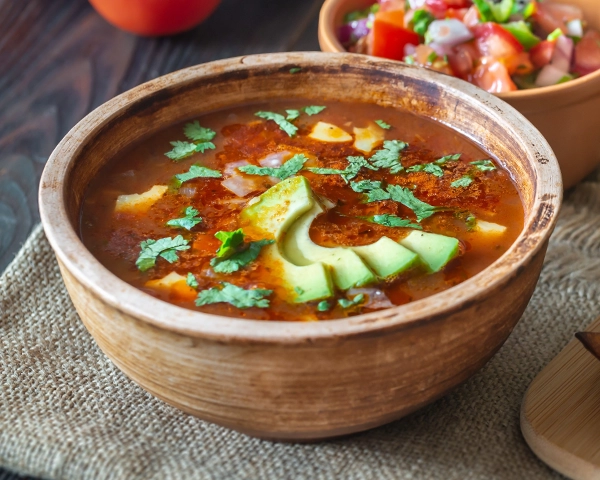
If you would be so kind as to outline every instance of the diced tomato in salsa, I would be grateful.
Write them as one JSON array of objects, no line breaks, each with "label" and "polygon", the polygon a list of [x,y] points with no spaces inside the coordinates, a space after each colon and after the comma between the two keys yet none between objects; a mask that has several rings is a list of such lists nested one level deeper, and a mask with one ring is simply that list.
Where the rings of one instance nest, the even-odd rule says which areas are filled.
[{"label": "diced tomato in salsa", "polygon": [[404,27],[404,13],[400,11],[390,11],[388,12],[378,12],[373,23],[372,34],[372,54],[376,56],[397,60],[403,60],[405,46],[409,44],[415,45],[419,45],[420,41],[418,34]]},{"label": "diced tomato in salsa", "polygon": [[531,61],[536,68],[541,68],[545,66],[550,63],[554,51],[555,45],[555,41],[544,40],[530,50],[530,57]]}]

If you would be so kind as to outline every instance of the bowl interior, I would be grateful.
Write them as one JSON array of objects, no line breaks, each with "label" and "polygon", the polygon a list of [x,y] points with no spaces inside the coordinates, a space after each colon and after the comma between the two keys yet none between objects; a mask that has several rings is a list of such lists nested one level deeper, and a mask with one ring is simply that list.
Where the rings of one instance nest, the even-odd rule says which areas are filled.
[{"label": "bowl interior", "polygon": [[[558,166],[549,145],[527,120],[509,106],[490,95],[466,83],[428,70],[379,59],[349,54],[295,53],[262,55],[220,61],[183,70],[157,79],[115,98],[90,114],[67,135],[52,155],[45,170],[40,191],[41,212],[47,235],[60,260],[77,278],[111,303],[153,323],[193,334],[218,335],[224,334],[240,335],[240,321],[189,311],[157,300],[119,280],[90,255],[78,238],[80,210],[85,188],[102,166],[125,147],[170,125],[213,110],[270,99],[303,98],[308,100],[365,102],[412,111],[451,127],[488,151],[510,172],[520,192],[525,212],[525,228],[517,241],[505,255],[482,273],[458,286],[429,298],[387,311],[307,325],[290,322],[265,322],[244,320],[243,335],[250,333],[257,338],[283,338],[293,334],[309,337],[330,335],[332,328],[350,331],[401,324],[432,315],[481,295],[499,282],[504,282],[542,247],[552,230],[560,204],[562,188]],[[301,67],[299,73],[290,73],[291,68]]]}]

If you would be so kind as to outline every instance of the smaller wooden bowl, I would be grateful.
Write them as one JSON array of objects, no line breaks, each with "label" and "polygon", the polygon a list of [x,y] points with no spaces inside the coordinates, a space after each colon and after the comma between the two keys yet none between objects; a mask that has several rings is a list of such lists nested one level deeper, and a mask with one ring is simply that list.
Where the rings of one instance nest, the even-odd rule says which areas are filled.
[{"label": "smaller wooden bowl", "polygon": [[[559,160],[565,189],[573,186],[594,170],[600,163],[600,142],[598,138],[600,131],[600,70],[581,78],[555,86],[497,94],[497,96],[515,108],[534,124],[549,142]],[[321,50],[325,52],[346,52],[337,37],[337,32],[345,13],[371,5],[375,0],[326,0],[321,8],[318,31]],[[579,6],[584,12],[586,20],[594,28],[600,30],[600,3],[596,0],[560,0],[560,2]]]},{"label": "smaller wooden bowl", "polygon": [[[182,70],[146,83],[102,105],[72,129],[53,152],[42,176],[40,191],[41,218],[48,238],[55,251],[67,289],[82,320],[102,350],[127,375],[157,397],[191,414],[256,436],[289,440],[312,440],[357,432],[397,419],[434,400],[475,373],[500,348],[522,314],[534,290],[560,206],[562,189],[559,166],[548,144],[534,127],[510,106],[464,82],[430,71],[384,60],[349,54],[328,54],[315,52],[260,55],[219,61]],[[246,103],[300,97],[309,102],[330,101],[366,102],[411,111],[448,125],[483,147],[508,169],[518,185],[525,211],[524,229],[514,244],[498,261],[476,276],[444,292],[404,306],[344,319],[309,323],[234,319],[192,311],[158,300],[119,279],[100,264],[83,245],[79,237],[80,208],[86,187],[102,166],[124,148],[175,123],[212,111]]]}]

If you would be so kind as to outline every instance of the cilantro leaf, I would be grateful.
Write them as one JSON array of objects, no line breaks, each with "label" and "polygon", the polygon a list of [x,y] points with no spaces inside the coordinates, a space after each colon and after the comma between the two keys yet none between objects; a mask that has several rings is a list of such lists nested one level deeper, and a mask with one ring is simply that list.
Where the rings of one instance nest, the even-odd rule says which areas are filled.
[{"label": "cilantro leaf", "polygon": [[465,187],[465,188],[469,186],[473,181],[473,178],[467,175],[466,175],[451,183],[451,187],[456,188]]},{"label": "cilantro leaf", "polygon": [[196,144],[185,141],[174,141],[170,143],[174,148],[168,152],[164,155],[173,160],[177,161],[187,157],[191,155],[196,152]]},{"label": "cilantro leaf", "polygon": [[138,269],[143,272],[155,266],[157,257],[160,256],[169,262],[172,263],[178,260],[176,251],[180,251],[189,249],[188,241],[184,239],[180,234],[174,238],[166,237],[158,240],[148,239],[140,243],[141,251],[136,262]]},{"label": "cilantro leaf", "polygon": [[391,128],[391,125],[390,125],[384,121],[379,119],[380,120],[375,120],[374,122],[383,129],[387,130]]},{"label": "cilantro leaf", "polygon": [[190,272],[188,272],[186,279],[186,284],[192,288],[197,289],[199,285],[194,275]]},{"label": "cilantro leaf", "polygon": [[238,170],[251,175],[272,176],[283,180],[296,174],[302,169],[304,164],[308,159],[304,154],[296,154],[291,158],[279,167],[261,167],[253,165],[246,165],[238,168]]},{"label": "cilantro leaf", "polygon": [[401,163],[400,156],[400,152],[405,149],[408,145],[407,143],[396,140],[388,141],[387,140],[383,142],[383,149],[379,150],[372,156],[370,160],[373,165],[378,168],[388,168],[392,174],[396,174],[404,170],[404,168]]},{"label": "cilantro leaf", "polygon": [[466,225],[468,231],[473,231],[475,228],[477,223],[477,219],[476,218],[473,214],[469,213],[465,220]]},{"label": "cilantro leaf", "polygon": [[377,188],[377,189],[372,190],[367,193],[367,203],[378,201],[388,200],[392,197],[391,196],[388,192],[381,188]]},{"label": "cilantro leaf", "polygon": [[470,162],[470,164],[475,166],[481,171],[493,171],[497,169],[495,165],[491,160],[487,159],[488,160],[481,160]]},{"label": "cilantro leaf", "polygon": [[189,230],[195,226],[202,221],[202,217],[196,217],[200,212],[191,206],[190,206],[185,209],[184,218],[178,218],[167,221],[165,225],[177,228],[183,228]]},{"label": "cilantro leaf", "polygon": [[346,299],[340,299],[339,298],[338,303],[342,308],[346,309],[355,306],[357,306],[364,301],[364,294],[359,294],[355,296],[350,300]]},{"label": "cilantro leaf", "polygon": [[221,289],[216,288],[212,288],[205,290],[199,292],[195,302],[197,306],[200,306],[217,303],[228,303],[240,309],[253,307],[264,308],[268,308],[270,303],[266,298],[272,294],[272,290],[262,289],[255,289],[247,290],[223,281]]},{"label": "cilantro leaf", "polygon": [[317,306],[317,310],[320,312],[328,311],[329,310],[331,306],[329,302],[324,300],[324,301],[319,302]]},{"label": "cilantro leaf", "polygon": [[184,127],[184,133],[187,138],[195,142],[209,142],[216,136],[216,132],[210,129],[200,126],[198,120],[191,123],[187,123]]},{"label": "cilantro leaf", "polygon": [[234,231],[229,232],[225,231],[220,231],[215,233],[215,237],[223,243],[221,245],[216,253],[217,257],[222,258],[226,258],[230,256],[236,252],[237,247],[243,243],[245,236],[241,228]]},{"label": "cilantro leaf", "polygon": [[300,116],[300,111],[298,110],[292,109],[288,109],[290,110],[286,110],[287,115],[285,120],[292,121],[296,119]]},{"label": "cilantro leaf", "polygon": [[213,258],[210,263],[216,273],[224,273],[229,274],[237,271],[241,268],[246,266],[256,259],[264,246],[274,243],[274,240],[262,240],[254,242],[250,242],[247,248],[231,255],[226,258]]},{"label": "cilantro leaf", "polygon": [[390,198],[395,201],[400,203],[409,208],[416,214],[418,223],[434,214],[435,212],[440,210],[439,207],[435,207],[424,202],[415,197],[412,191],[405,187],[397,185],[389,185],[387,189],[390,195]]},{"label": "cilantro leaf", "polygon": [[380,215],[376,215],[371,217],[366,217],[365,219],[374,223],[389,227],[394,227],[413,228],[422,230],[422,226],[418,224],[413,223],[410,219],[406,219],[399,217],[395,215],[387,214]]},{"label": "cilantro leaf", "polygon": [[192,165],[188,171],[184,173],[178,174],[174,176],[174,182],[177,187],[181,186],[181,184],[187,181],[197,178],[221,178],[222,174],[218,171],[202,166],[196,165]]},{"label": "cilantro leaf", "polygon": [[361,168],[367,168],[373,170],[377,170],[377,168],[372,166],[363,156],[349,156],[347,159],[349,163],[345,170],[326,168],[322,168],[312,167],[307,169],[313,173],[325,175],[336,174],[340,174],[346,183],[357,176]]},{"label": "cilantro leaf", "polygon": [[294,67],[289,70],[289,73],[294,74],[298,73],[303,69],[300,67]]},{"label": "cilantro leaf", "polygon": [[429,163],[427,164],[420,164],[412,166],[407,169],[407,172],[415,172],[424,171],[428,173],[432,174],[437,177],[442,177],[444,174],[443,170],[439,166],[434,163]]},{"label": "cilantro leaf", "polygon": [[310,116],[318,114],[326,108],[325,106],[308,106],[303,108],[303,110],[306,114]]},{"label": "cilantro leaf", "polygon": [[272,112],[261,111],[254,114],[261,118],[274,121],[281,129],[291,137],[295,135],[298,129],[295,125],[291,124],[283,115]]},{"label": "cilantro leaf", "polygon": [[217,148],[215,146],[212,142],[209,141],[207,142],[196,143],[196,152],[204,153],[207,149],[213,149]]},{"label": "cilantro leaf", "polygon": [[373,170],[377,170],[377,168],[368,163],[364,157],[360,156],[351,156],[347,157],[349,164],[346,169],[341,175],[347,184],[349,181],[357,176],[361,168],[367,168]]},{"label": "cilantro leaf", "polygon": [[379,189],[381,188],[382,183],[381,181],[363,180],[358,182],[352,181],[350,185],[353,191],[360,193],[368,192],[372,190]]},{"label": "cilantro leaf", "polygon": [[329,168],[310,167],[306,169],[313,173],[318,174],[324,175],[341,174],[345,173],[346,170],[344,170]]},{"label": "cilantro leaf", "polygon": [[444,156],[439,159],[435,160],[434,164],[439,165],[443,165],[447,163],[449,161],[458,161],[460,158],[462,154],[454,154],[450,155]]}]

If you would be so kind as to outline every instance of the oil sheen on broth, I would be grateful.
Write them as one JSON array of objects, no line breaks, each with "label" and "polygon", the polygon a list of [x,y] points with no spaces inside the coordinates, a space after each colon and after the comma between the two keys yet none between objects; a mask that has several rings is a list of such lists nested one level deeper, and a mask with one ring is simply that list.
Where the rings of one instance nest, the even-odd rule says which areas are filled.
[{"label": "oil sheen on broth", "polygon": [[157,298],[198,311],[234,317],[273,320],[313,321],[340,318],[405,304],[443,291],[479,273],[502,255],[522,231],[524,214],[519,195],[507,171],[485,152],[453,130],[406,112],[367,104],[325,103],[292,100],[251,105],[215,112],[169,128],[142,141],[107,163],[88,187],[82,208],[82,240],[99,261],[119,278]]}]

